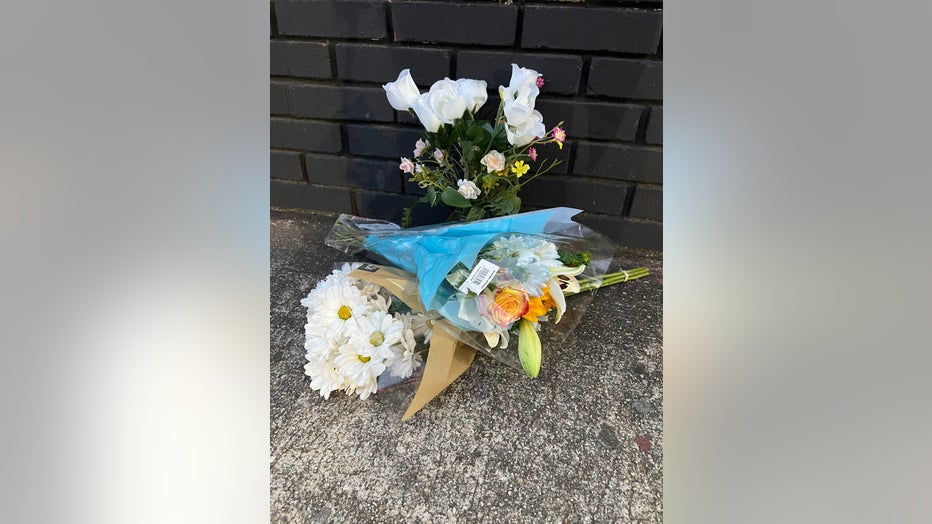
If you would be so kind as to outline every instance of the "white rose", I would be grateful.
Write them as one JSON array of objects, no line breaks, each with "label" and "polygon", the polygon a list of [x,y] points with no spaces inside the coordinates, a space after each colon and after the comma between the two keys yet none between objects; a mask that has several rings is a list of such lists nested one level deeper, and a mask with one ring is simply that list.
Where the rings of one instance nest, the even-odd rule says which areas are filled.
[{"label": "white rose", "polygon": [[404,69],[399,75],[396,81],[382,85],[385,91],[389,102],[394,109],[401,111],[406,111],[413,107],[415,100],[420,96],[420,92],[410,75],[410,69]]},{"label": "white rose", "polygon": [[487,88],[487,83],[484,81],[468,79],[457,79],[456,84],[459,93],[463,96],[466,101],[467,108],[474,113],[486,103],[488,97]]},{"label": "white rose", "polygon": [[537,78],[541,75],[536,71],[525,68],[521,68],[516,64],[512,64],[512,74],[509,87],[513,92],[517,92],[526,87],[533,86],[537,87]]},{"label": "white rose", "polygon": [[430,108],[444,124],[452,124],[454,119],[462,117],[467,108],[467,103],[466,98],[459,92],[456,81],[445,78],[434,83],[428,92],[427,102]]},{"label": "white rose", "polygon": [[480,163],[487,168],[488,173],[503,171],[505,168],[505,158],[503,154],[494,150],[485,155],[481,160]]},{"label": "white rose", "polygon": [[412,107],[421,123],[428,132],[436,133],[444,122],[433,111],[428,102],[429,93],[424,93],[416,99]]},{"label": "white rose", "polygon": [[457,180],[458,192],[463,195],[467,199],[475,199],[481,194],[481,190],[471,181],[468,181],[464,179]]},{"label": "white rose", "polygon": [[502,94],[504,102],[504,113],[508,124],[515,127],[523,126],[534,110],[536,99],[539,94],[539,88],[534,84],[523,86],[520,90],[514,91],[511,87],[502,89]]},{"label": "white rose", "polygon": [[508,142],[515,146],[521,147],[533,141],[537,137],[542,137],[546,134],[546,130],[541,113],[535,110],[525,122],[522,126],[514,127],[510,125],[505,125]]}]

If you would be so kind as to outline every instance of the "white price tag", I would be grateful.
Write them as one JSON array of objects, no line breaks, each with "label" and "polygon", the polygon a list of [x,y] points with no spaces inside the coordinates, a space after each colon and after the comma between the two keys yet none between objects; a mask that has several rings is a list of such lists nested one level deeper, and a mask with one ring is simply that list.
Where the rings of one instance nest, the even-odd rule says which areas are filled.
[{"label": "white price tag", "polygon": [[481,293],[490,282],[500,267],[484,259],[480,259],[471,272],[469,276],[463,284],[459,287],[459,291],[466,293],[470,292],[477,293]]}]

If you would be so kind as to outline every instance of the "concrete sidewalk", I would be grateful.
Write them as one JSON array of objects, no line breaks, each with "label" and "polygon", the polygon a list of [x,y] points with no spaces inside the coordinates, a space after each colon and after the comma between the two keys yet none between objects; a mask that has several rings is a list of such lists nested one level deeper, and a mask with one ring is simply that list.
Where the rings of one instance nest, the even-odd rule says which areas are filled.
[{"label": "concrete sidewalk", "polygon": [[336,217],[273,209],[271,219],[271,522],[433,522],[555,523],[662,522],[662,256],[656,253],[622,249],[616,259],[622,268],[648,266],[653,274],[646,278],[597,291],[584,319],[561,347],[547,348],[539,378],[533,379],[480,354],[462,377],[405,424],[385,399],[376,396],[364,401],[337,393],[326,401],[310,388],[303,371],[305,310],[299,301],[346,256],[322,243]]}]

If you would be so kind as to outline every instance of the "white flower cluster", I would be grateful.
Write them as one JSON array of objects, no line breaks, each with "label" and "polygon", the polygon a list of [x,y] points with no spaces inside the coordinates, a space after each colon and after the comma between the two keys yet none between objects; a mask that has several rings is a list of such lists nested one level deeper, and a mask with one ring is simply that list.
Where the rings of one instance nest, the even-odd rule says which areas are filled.
[{"label": "white flower cluster", "polygon": [[536,296],[540,296],[540,289],[552,279],[556,271],[564,269],[555,244],[545,239],[527,235],[512,235],[507,237],[503,236],[495,240],[492,245],[481,253],[479,257],[494,261],[496,265],[507,270],[507,274],[520,281],[522,288],[530,294]]},{"label": "white flower cluster", "polygon": [[308,309],[305,340],[306,357],[305,374],[311,377],[311,387],[327,399],[332,391],[343,390],[364,399],[378,390],[378,376],[385,372],[402,379],[409,377],[422,363],[421,355],[415,352],[419,340],[429,341],[430,327],[425,315],[393,311],[391,297],[380,287],[351,278],[347,275],[360,264],[344,265],[318,284],[301,302]]},{"label": "white flower cluster", "polygon": [[[445,78],[434,83],[428,92],[422,94],[411,76],[409,69],[403,69],[395,81],[383,85],[389,102],[394,109],[401,111],[413,110],[427,131],[435,133],[445,124],[452,124],[455,119],[461,118],[466,111],[474,113],[487,102],[487,83],[482,80]],[[536,99],[540,92],[540,74],[536,71],[512,64],[512,75],[508,86],[499,86],[499,92],[504,103],[503,110],[506,122],[506,134],[509,144],[521,147],[547,134],[541,113],[535,109]]]},{"label": "white flower cluster", "polygon": [[[556,279],[558,275],[582,271],[564,266],[560,260],[557,246],[546,238],[525,234],[501,235],[479,252],[478,258],[492,262],[500,268],[491,282],[497,290],[507,287],[524,291],[529,296],[542,297],[544,288],[548,287],[549,293],[558,308],[557,317],[561,316],[565,306],[561,289]],[[458,301],[458,318],[475,330],[484,333],[491,347],[495,347],[500,339],[503,348],[508,345],[510,324],[507,326],[492,320],[488,314],[494,309],[495,293],[484,292],[477,295],[461,292],[455,293],[453,299]]]},{"label": "white flower cluster", "polygon": [[509,143],[520,147],[528,144],[538,138],[546,135],[546,130],[541,113],[535,109],[536,99],[540,92],[538,81],[540,74],[535,71],[512,64],[512,76],[508,87],[500,86],[499,91],[504,102],[504,114],[506,118],[506,132]]},{"label": "white flower cluster", "polygon": [[394,109],[401,111],[413,110],[424,127],[431,132],[437,132],[443,124],[452,124],[455,119],[462,117],[467,110],[474,113],[487,101],[486,81],[467,79],[452,80],[447,78],[435,82],[427,93],[421,93],[412,78],[409,69],[403,69],[396,81],[384,85],[389,102]]}]

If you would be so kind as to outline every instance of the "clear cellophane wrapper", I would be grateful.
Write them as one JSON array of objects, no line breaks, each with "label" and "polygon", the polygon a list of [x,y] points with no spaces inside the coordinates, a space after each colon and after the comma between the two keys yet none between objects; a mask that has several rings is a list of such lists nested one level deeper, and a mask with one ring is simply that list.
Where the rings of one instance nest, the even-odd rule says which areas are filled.
[{"label": "clear cellophane wrapper", "polygon": [[[572,294],[574,284],[583,281],[597,285],[608,270],[616,247],[609,239],[570,219],[580,211],[563,207],[469,223],[451,223],[405,229],[389,222],[346,215],[339,217],[326,241],[328,245],[348,254],[363,254],[376,261],[411,273],[416,282],[407,292],[419,300],[419,307],[441,321],[435,323],[434,334],[441,330],[460,343],[520,370],[518,320],[497,299],[510,290],[522,290],[541,312],[541,301],[548,311],[531,323],[539,336],[544,371],[547,352],[555,350],[578,324],[592,299],[593,293]],[[483,275],[478,265],[483,260],[494,265],[493,276],[487,282],[477,281],[472,289],[462,288],[466,279]],[[556,307],[547,295],[554,296],[558,282],[564,295],[562,307]],[[584,253],[586,264],[566,265],[567,259]],[[386,383],[385,392],[393,385]]]}]

